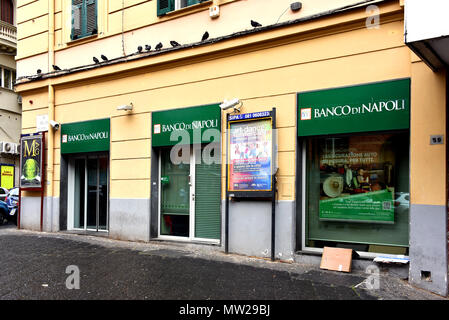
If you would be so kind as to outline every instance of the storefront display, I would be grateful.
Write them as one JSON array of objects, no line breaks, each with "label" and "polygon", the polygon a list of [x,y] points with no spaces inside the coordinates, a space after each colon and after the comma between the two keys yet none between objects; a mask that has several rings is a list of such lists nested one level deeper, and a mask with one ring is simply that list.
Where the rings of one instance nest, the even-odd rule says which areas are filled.
[{"label": "storefront display", "polygon": [[342,220],[357,222],[377,222],[394,223],[394,184],[392,178],[395,160],[393,151],[387,149],[392,146],[388,142],[392,135],[377,135],[365,137],[355,136],[344,138],[330,138],[323,140],[320,146],[320,179],[321,183],[320,198],[320,219],[337,221]]},{"label": "storefront display", "polygon": [[217,243],[221,236],[221,214],[220,209],[221,181],[220,177],[221,167],[220,159],[221,109],[217,104],[204,106],[183,108],[152,113],[152,146],[159,159],[151,164],[158,166],[158,181],[157,186],[160,191],[151,195],[157,200],[157,237],[163,239],[176,239],[184,241],[202,241]]},{"label": "storefront display", "polygon": [[304,196],[303,216],[304,222],[303,248],[321,248],[325,246],[357,246],[358,250],[376,252],[386,247],[407,248],[409,228],[409,141],[410,79],[401,79],[392,81],[307,92],[298,94],[298,134],[304,147],[304,159],[302,163]]}]

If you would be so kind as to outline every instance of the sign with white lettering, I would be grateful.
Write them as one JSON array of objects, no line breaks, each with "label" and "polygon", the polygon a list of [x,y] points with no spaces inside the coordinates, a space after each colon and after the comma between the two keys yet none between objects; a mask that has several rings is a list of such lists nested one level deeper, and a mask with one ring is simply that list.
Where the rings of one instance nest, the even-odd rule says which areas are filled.
[{"label": "sign with white lettering", "polygon": [[329,134],[408,129],[410,120],[410,79],[398,80],[362,85],[308,92],[298,93],[298,136],[311,136]]},{"label": "sign with white lettering", "polygon": [[61,154],[73,153],[90,152],[108,151],[110,147],[110,119],[101,119],[99,120],[94,120],[74,123],[64,124],[61,125]]},{"label": "sign with white lettering", "polygon": [[218,104],[210,105],[155,112],[152,113],[152,143],[153,147],[166,146],[172,146],[178,144],[191,144],[217,142],[220,137],[221,127],[221,110]]}]

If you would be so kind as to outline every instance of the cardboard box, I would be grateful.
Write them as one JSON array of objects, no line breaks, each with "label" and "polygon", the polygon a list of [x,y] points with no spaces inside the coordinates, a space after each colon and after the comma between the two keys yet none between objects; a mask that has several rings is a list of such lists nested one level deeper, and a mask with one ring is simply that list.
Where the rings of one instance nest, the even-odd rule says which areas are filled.
[{"label": "cardboard box", "polygon": [[320,268],[330,270],[344,272],[351,272],[352,261],[353,251],[352,249],[348,249],[328,247],[324,247]]}]

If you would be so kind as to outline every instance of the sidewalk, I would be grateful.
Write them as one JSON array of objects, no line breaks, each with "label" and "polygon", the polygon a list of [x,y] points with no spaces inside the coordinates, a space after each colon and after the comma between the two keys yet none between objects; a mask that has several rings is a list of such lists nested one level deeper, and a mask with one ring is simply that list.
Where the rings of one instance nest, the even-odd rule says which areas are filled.
[{"label": "sidewalk", "polygon": [[[322,270],[317,266],[297,263],[285,263],[225,253],[212,246],[154,241],[147,243],[120,241],[102,237],[64,233],[43,233],[16,229],[12,226],[2,226],[0,230],[0,267],[4,271],[0,276],[0,300],[17,299],[153,299],[218,300],[224,299],[261,300],[317,300],[346,300],[350,299],[367,300],[449,300],[437,295],[413,287],[396,276],[383,272],[379,276],[379,289],[369,289],[365,281],[370,275],[358,270],[349,273],[345,273]],[[81,277],[81,290],[67,290],[64,285],[67,276],[64,272],[67,265],[79,265]]]}]

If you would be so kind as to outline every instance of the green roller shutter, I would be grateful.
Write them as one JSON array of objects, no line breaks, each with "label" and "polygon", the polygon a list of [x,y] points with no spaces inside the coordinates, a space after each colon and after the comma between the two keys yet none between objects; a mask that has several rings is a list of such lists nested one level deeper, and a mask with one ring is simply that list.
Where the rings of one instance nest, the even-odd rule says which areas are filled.
[{"label": "green roller shutter", "polygon": [[196,187],[195,194],[195,237],[199,238],[214,239],[220,239],[221,229],[221,216],[220,212],[221,194],[221,168],[219,164],[206,164],[202,163],[196,165],[196,179],[195,183]]},{"label": "green roller shutter", "polygon": [[174,10],[174,6],[175,6],[174,0],[158,0],[157,3],[157,15],[160,16],[165,15],[166,13]]}]

